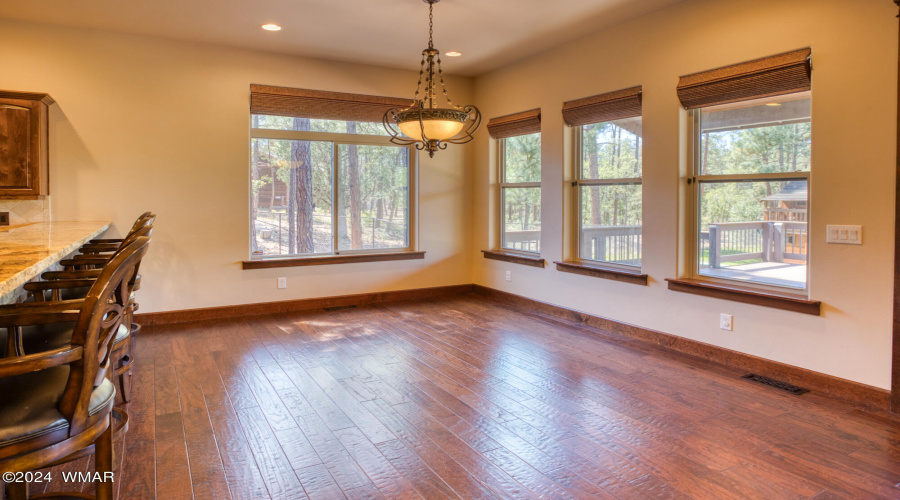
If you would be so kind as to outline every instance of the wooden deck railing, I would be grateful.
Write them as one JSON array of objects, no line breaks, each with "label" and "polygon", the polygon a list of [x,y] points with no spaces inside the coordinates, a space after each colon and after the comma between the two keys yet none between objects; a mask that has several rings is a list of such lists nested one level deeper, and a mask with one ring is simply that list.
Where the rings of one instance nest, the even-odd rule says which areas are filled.
[{"label": "wooden deck railing", "polygon": [[641,260],[642,250],[642,226],[638,225],[630,226],[582,226],[581,251],[581,258],[593,260],[639,265]]},{"label": "wooden deck railing", "polygon": [[770,208],[765,208],[767,221],[779,221],[802,222],[807,222],[807,212],[806,208],[800,209]]},{"label": "wooden deck railing", "polygon": [[[720,269],[724,263],[748,260],[759,260],[764,262],[807,261],[808,233],[806,222],[781,222],[759,221],[755,222],[721,223],[709,225],[709,231],[701,233],[701,264]],[[584,226],[582,232],[580,257],[584,259],[639,265],[642,253],[642,226]],[[504,248],[540,252],[540,230],[523,231],[507,231],[504,236]]]},{"label": "wooden deck railing", "polygon": [[540,252],[540,230],[527,230],[511,231],[507,230],[503,235],[502,247],[509,249],[533,252]]},{"label": "wooden deck railing", "polygon": [[[583,227],[580,257],[584,259],[613,262],[625,264],[640,264],[642,248],[642,226],[587,226]],[[525,230],[523,231],[505,231],[503,247],[511,249],[540,252],[540,230]]]},{"label": "wooden deck railing", "polygon": [[761,221],[755,222],[721,223],[709,225],[709,231],[701,234],[701,256],[706,249],[707,259],[701,259],[701,264],[706,263],[712,268],[721,268],[723,263],[748,260],[760,260],[764,262],[783,262],[787,260],[807,261],[808,233],[806,222],[781,222]]}]

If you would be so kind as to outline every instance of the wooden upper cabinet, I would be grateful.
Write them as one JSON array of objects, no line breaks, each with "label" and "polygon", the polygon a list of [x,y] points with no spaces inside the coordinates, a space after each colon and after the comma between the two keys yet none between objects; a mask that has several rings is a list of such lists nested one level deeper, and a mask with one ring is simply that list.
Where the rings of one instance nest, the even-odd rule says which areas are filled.
[{"label": "wooden upper cabinet", "polygon": [[49,133],[48,124],[49,106],[55,102],[49,95],[40,93],[16,92],[0,90],[0,199],[32,199],[49,194],[49,175],[48,168],[49,144],[48,137]]}]

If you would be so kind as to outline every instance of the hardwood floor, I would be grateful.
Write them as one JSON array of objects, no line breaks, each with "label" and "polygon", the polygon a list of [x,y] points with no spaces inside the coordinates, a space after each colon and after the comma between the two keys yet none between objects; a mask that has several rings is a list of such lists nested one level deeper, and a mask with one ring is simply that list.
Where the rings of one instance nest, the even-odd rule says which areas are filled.
[{"label": "hardwood floor", "polygon": [[[145,328],[138,340],[134,398],[127,406],[131,421],[124,445],[118,444],[117,494],[124,499],[232,498],[237,499],[434,498],[717,498],[900,498],[900,425],[894,416],[854,409],[811,393],[795,396],[739,378],[741,373],[600,331],[530,314],[472,297],[456,298]],[[65,465],[68,470],[87,470],[87,461]]]}]

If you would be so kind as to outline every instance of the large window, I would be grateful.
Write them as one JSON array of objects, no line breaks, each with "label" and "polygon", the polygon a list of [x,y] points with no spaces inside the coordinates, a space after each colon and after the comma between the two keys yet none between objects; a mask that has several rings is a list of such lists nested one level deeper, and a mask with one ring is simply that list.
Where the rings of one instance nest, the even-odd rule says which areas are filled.
[{"label": "large window", "polygon": [[809,240],[809,178],[811,167],[811,115],[809,91],[786,95],[699,108],[693,111],[695,133],[693,190],[696,210],[695,269],[700,276],[799,289],[806,289]]},{"label": "large window", "polygon": [[499,139],[500,165],[500,200],[501,206],[500,221],[501,245],[502,249],[536,253],[540,253],[541,229],[541,133],[532,133]]},{"label": "large window", "polygon": [[642,231],[642,147],[641,116],[578,126],[579,133],[576,180],[578,214],[578,259],[625,266],[641,266]]},{"label": "large window", "polygon": [[251,251],[254,258],[411,250],[415,194],[413,149],[392,145],[380,123],[287,117],[253,114],[251,136]]}]

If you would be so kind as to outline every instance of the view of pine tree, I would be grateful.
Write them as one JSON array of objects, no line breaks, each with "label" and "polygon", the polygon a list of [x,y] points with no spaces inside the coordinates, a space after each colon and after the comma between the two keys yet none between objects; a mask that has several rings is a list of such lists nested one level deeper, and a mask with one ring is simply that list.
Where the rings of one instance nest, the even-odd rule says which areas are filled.
[{"label": "view of pine tree", "polygon": [[[582,127],[582,167],[581,178],[586,180],[601,179],[635,179],[641,177],[641,154],[640,117],[586,125]],[[640,185],[609,184],[582,186],[582,226],[640,226],[642,218],[642,193]]]},{"label": "view of pine tree", "polygon": [[[259,191],[261,187],[259,172],[259,162],[260,158],[259,151],[259,140],[252,140],[251,171],[251,212],[250,216],[251,226],[251,234],[256,236],[256,222],[258,215],[259,195]],[[257,238],[253,237],[251,240],[251,254],[255,254],[259,252],[259,246]],[[259,124],[259,117],[253,116],[251,122],[252,128],[257,128]]]},{"label": "view of pine tree", "polygon": [[[252,172],[252,229],[257,236],[252,243],[263,254],[329,253],[333,251],[333,230],[337,231],[339,249],[402,248],[408,245],[408,150],[404,147],[346,144],[338,144],[337,166],[334,158],[335,144],[329,141],[253,138],[251,144],[258,171]],[[385,136],[381,124],[254,115],[253,128],[332,133],[346,135],[349,140],[360,135]],[[340,171],[337,206],[332,201],[335,167]],[[337,228],[332,228],[332,210],[337,210]]]},{"label": "view of pine tree", "polygon": [[[339,240],[339,249],[391,248],[385,244],[387,239],[402,238],[403,246],[407,245],[406,238],[408,210],[408,149],[402,147],[359,145],[339,145],[341,181],[341,202],[350,219],[350,237]],[[359,203],[358,208],[354,210],[354,203]]]},{"label": "view of pine tree", "polygon": [[[705,132],[701,134],[702,174],[724,175],[810,171],[811,129],[810,122],[796,123],[730,130]],[[705,230],[710,223],[720,223],[763,220],[765,206],[761,200],[781,191],[789,181],[774,181],[770,182],[742,182],[702,183],[701,208],[701,229]]]},{"label": "view of pine tree", "polygon": [[[359,159],[356,145],[347,145],[347,179],[349,186],[349,204],[351,249],[357,250],[363,248],[362,237],[362,224],[360,208],[360,190]],[[349,134],[356,134],[356,122],[347,122],[345,131]]]},{"label": "view of pine tree", "polygon": [[[291,141],[291,158],[288,189],[288,230],[289,252],[293,254],[312,253],[314,249],[313,236],[313,214],[315,205],[312,193],[313,180],[310,141]],[[292,130],[299,131],[308,131],[310,127],[310,120],[306,118],[292,118]]]},{"label": "view of pine tree", "polygon": [[[532,182],[541,182],[541,137],[539,133],[505,138],[505,155],[504,182],[509,183]],[[506,230],[510,231],[523,230],[535,230],[540,229],[540,216],[541,204],[540,188],[506,188],[504,192]]]},{"label": "view of pine tree", "polygon": [[808,241],[808,177],[811,166],[811,101],[806,93],[700,108],[699,119],[696,181],[693,186],[699,202],[697,245],[698,273],[706,275],[803,289],[806,284]]}]

